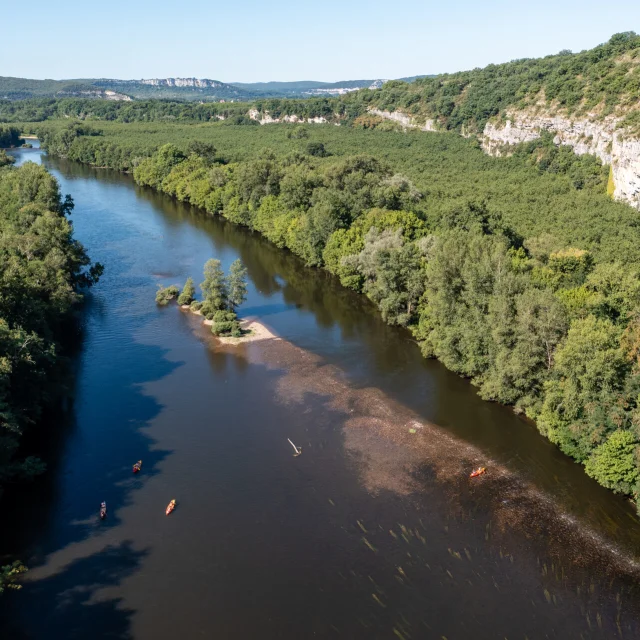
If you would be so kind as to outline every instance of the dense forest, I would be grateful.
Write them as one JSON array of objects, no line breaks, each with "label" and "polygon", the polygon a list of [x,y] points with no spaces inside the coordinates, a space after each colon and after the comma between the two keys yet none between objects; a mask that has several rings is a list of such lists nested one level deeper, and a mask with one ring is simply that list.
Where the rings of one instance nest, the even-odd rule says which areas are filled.
[{"label": "dense forest", "polygon": [[[72,310],[81,298],[81,291],[96,282],[102,271],[101,264],[92,265],[84,249],[73,237],[73,228],[69,218],[74,204],[69,197],[61,198],[57,181],[42,167],[30,162],[16,169],[8,155],[1,153],[0,159],[0,491],[9,482],[42,472],[42,462],[21,449],[21,438],[28,432],[37,437],[38,429],[43,429],[42,414],[60,395],[64,359],[60,344]],[[0,593],[4,586],[10,586],[22,569],[19,563],[0,567]]]},{"label": "dense forest", "polygon": [[310,266],[327,268],[346,286],[374,300],[386,322],[407,327],[415,335],[425,356],[436,357],[452,370],[470,378],[483,398],[509,404],[534,419],[542,433],[585,467],[587,473],[612,490],[633,496],[639,492],[640,414],[640,255],[637,211],[610,200],[606,193],[608,169],[589,156],[578,157],[544,139],[520,147],[511,158],[485,157],[475,141],[457,135],[289,125],[266,127],[172,124],[51,122],[38,126],[41,139],[49,152],[90,164],[132,171],[136,182],[260,232],[279,247],[288,248]]},{"label": "dense forest", "polygon": [[20,101],[0,100],[0,122],[37,122],[49,119],[70,118],[82,120],[89,120],[93,119],[122,122],[144,122],[169,121],[206,122],[220,118],[245,117],[249,108],[246,103],[203,103],[156,100],[127,102],[78,98],[55,99],[51,98],[38,98]]}]

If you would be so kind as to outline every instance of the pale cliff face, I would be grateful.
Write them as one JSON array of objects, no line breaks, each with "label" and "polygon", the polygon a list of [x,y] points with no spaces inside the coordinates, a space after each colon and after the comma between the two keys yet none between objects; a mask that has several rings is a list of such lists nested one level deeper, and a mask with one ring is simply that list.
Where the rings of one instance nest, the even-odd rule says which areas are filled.
[{"label": "pale cliff face", "polygon": [[295,115],[286,115],[281,118],[274,118],[266,111],[262,113],[255,109],[251,109],[248,113],[249,118],[257,121],[262,125],[284,122],[289,123],[302,123],[323,124],[327,122],[326,118],[322,117],[305,118]]},{"label": "pale cliff face", "polygon": [[379,117],[397,122],[408,128],[417,128],[423,131],[436,131],[435,124],[433,119],[427,119],[424,125],[417,123],[414,118],[399,111],[392,112],[369,108],[368,112]]},{"label": "pale cliff face", "polygon": [[618,129],[620,118],[608,117],[601,120],[587,118],[571,119],[565,116],[542,113],[512,112],[507,114],[506,124],[487,123],[483,132],[482,145],[485,151],[493,155],[501,155],[510,151],[505,146],[538,139],[544,131],[554,133],[554,144],[571,146],[576,154],[594,154],[605,164],[611,164],[615,188],[614,197],[640,209],[640,139],[631,136],[623,129]]},{"label": "pale cliff face", "polygon": [[140,80],[141,84],[156,86],[181,87],[214,88],[223,86],[222,83],[207,79],[189,78],[165,78],[163,79],[144,79]]}]

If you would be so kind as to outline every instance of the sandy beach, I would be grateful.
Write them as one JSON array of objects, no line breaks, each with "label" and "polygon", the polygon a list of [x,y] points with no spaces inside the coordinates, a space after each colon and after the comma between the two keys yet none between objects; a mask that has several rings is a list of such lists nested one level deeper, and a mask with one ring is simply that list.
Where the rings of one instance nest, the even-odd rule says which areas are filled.
[{"label": "sandy beach", "polygon": [[[239,319],[240,325],[245,334],[239,337],[223,336],[213,336],[220,343],[226,345],[236,345],[277,338],[267,327],[255,319],[249,318],[244,319]],[[201,311],[194,311],[190,309],[189,305],[183,305],[179,307],[183,310],[202,317]],[[203,324],[209,327],[213,325],[213,321],[204,318]]]}]

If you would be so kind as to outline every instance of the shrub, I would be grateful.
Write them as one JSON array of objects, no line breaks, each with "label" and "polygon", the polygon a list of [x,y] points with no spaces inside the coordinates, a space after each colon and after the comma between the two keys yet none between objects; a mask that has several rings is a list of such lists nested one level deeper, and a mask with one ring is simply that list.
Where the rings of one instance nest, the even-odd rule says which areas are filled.
[{"label": "shrub", "polygon": [[235,312],[226,310],[217,310],[213,316],[212,334],[219,336],[228,336],[239,337],[243,334]]},{"label": "shrub", "polygon": [[179,293],[179,287],[176,285],[172,285],[168,287],[163,287],[160,285],[158,285],[158,290],[156,294],[156,303],[162,306],[166,305],[173,299],[177,297]]}]

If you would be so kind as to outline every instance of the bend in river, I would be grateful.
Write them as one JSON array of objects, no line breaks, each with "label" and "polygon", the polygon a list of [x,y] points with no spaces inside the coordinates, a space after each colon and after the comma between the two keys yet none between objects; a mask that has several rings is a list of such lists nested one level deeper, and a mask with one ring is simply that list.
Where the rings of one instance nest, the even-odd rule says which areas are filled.
[{"label": "bend in river", "polygon": [[[63,425],[51,425],[50,469],[44,480],[6,500],[5,512],[14,514],[16,526],[2,532],[2,546],[31,566],[22,591],[3,597],[2,638],[127,638],[141,640],[184,636],[211,638],[401,638],[634,638],[639,632],[640,535],[638,521],[629,504],[600,487],[509,409],[480,400],[471,386],[433,361],[424,360],[408,332],[385,325],[367,300],[343,288],[325,272],[309,269],[259,236],[134,185],[129,177],[46,158],[42,159],[76,201],[73,218],[77,237],[107,271],[86,302],[73,398]],[[205,260],[220,257],[225,268],[239,256],[250,271],[250,296],[240,312],[265,324],[278,338],[232,347],[220,346],[195,316],[153,303],[156,284],[182,284],[189,275],[199,282]],[[471,467],[485,464],[490,472],[476,481],[467,479]],[[20,161],[42,158],[36,149],[16,151]],[[109,504],[109,517],[100,523],[96,510],[103,499]],[[179,503],[169,519],[163,510],[172,497]],[[143,471],[133,477],[130,465],[141,457]],[[287,437],[304,449],[294,459]]]}]

